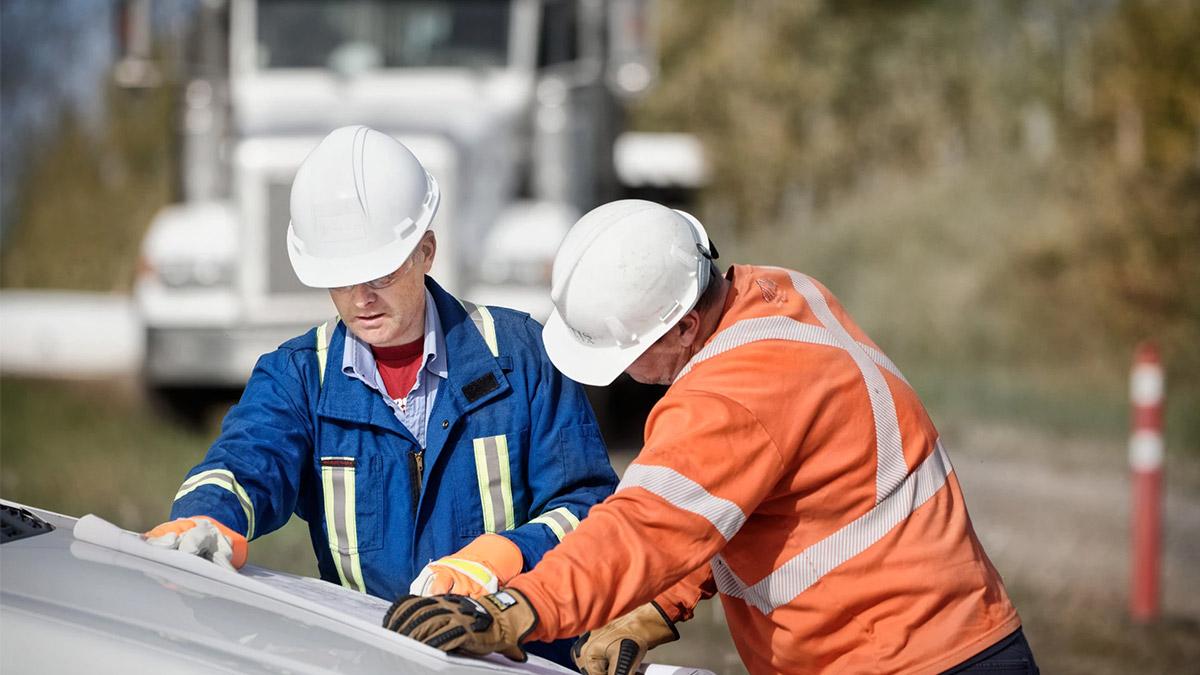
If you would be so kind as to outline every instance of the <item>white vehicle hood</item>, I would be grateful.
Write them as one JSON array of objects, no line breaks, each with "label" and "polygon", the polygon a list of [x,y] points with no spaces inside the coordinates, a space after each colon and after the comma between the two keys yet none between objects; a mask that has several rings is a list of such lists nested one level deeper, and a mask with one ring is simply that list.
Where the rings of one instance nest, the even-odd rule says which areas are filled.
[{"label": "white vehicle hood", "polygon": [[35,509],[29,509],[56,527],[54,532],[5,543],[0,550],[0,671],[40,673],[76,672],[269,673],[532,673],[547,674],[571,672],[533,655],[527,664],[515,664],[498,655],[477,659],[451,656],[379,627],[387,602],[314,579],[298,577],[248,565],[237,574],[190,555],[151,547],[137,537],[94,516],[75,519]]}]

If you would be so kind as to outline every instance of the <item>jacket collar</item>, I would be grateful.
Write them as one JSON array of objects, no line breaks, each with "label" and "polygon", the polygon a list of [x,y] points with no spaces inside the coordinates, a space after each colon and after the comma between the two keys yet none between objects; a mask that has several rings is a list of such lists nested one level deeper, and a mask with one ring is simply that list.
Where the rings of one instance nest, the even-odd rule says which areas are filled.
[{"label": "jacket collar", "polygon": [[478,329],[459,301],[440,287],[432,278],[426,277],[426,285],[435,302],[445,337],[446,355],[449,374],[448,380],[444,382],[445,390],[439,389],[438,399],[435,403],[435,411],[442,407],[444,401],[450,405],[447,414],[454,410],[454,417],[464,414],[505,394],[511,389],[504,371],[504,365],[512,362],[510,358],[493,356]]},{"label": "jacket collar", "polygon": [[[442,426],[443,419],[452,424],[465,414],[507,393],[511,388],[504,371],[504,365],[512,362],[506,357],[494,358],[478,330],[460,303],[427,275],[424,283],[436,306],[445,341],[445,348],[439,359],[444,357],[448,376],[439,387],[433,409],[430,413],[427,444],[431,448],[439,445],[447,433]],[[341,372],[344,353],[346,325],[339,321],[328,352],[329,368],[318,400],[317,411],[319,415],[361,424],[367,424],[406,433],[382,397],[360,381]]]}]

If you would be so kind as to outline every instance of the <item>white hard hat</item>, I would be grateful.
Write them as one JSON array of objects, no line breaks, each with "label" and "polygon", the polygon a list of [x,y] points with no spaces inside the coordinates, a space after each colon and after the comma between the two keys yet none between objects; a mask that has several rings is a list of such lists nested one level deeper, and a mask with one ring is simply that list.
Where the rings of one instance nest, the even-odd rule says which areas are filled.
[{"label": "white hard hat", "polygon": [[437,183],[405,146],[388,135],[363,126],[347,126],[332,131],[302,162],[293,181],[290,202],[291,216],[287,236],[288,254],[297,277],[307,286],[328,288],[364,283],[395,271],[408,258],[431,223],[440,201]]},{"label": "white hard hat", "polygon": [[583,216],[563,239],[553,264],[551,297],[555,306],[543,330],[543,340],[550,359],[566,376],[585,384],[608,385],[695,306],[708,283],[712,254],[707,234],[698,220],[686,213],[644,200],[619,200],[598,207]]}]

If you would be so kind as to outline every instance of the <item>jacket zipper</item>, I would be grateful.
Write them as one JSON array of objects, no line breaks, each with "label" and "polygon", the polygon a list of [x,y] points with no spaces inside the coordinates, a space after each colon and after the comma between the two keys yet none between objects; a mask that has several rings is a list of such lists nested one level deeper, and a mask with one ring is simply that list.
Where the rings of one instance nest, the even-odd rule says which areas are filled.
[{"label": "jacket zipper", "polygon": [[423,450],[411,452],[409,456],[410,460],[409,464],[412,489],[412,500],[414,517],[416,514],[422,491],[423,472],[424,464]]}]

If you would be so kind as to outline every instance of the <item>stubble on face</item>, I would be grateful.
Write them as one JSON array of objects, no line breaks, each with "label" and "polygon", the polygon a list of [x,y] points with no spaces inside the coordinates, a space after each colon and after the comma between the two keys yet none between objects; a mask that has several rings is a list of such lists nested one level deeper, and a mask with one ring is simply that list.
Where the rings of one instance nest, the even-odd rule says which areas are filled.
[{"label": "stubble on face", "polygon": [[652,345],[627,368],[626,372],[636,381],[643,384],[670,385],[678,372],[683,368],[680,359],[684,352],[684,348],[679,339],[677,331],[671,330]]},{"label": "stubble on face", "polygon": [[408,265],[391,285],[375,290],[364,284],[359,284],[345,291],[331,290],[330,295],[343,321],[356,336],[373,347],[392,347],[412,342],[424,336],[425,302],[424,277],[431,267],[433,249],[422,243],[414,253],[414,264]]}]

